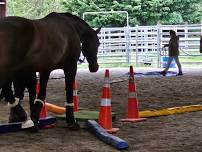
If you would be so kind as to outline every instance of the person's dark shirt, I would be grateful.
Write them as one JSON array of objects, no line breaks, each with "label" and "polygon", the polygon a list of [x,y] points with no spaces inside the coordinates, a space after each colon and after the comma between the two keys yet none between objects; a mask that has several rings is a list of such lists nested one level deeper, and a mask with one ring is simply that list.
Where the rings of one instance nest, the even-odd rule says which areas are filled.
[{"label": "person's dark shirt", "polygon": [[168,45],[169,49],[169,54],[167,55],[172,56],[178,56],[179,54],[179,36],[173,35],[170,40],[169,43],[169,47]]}]

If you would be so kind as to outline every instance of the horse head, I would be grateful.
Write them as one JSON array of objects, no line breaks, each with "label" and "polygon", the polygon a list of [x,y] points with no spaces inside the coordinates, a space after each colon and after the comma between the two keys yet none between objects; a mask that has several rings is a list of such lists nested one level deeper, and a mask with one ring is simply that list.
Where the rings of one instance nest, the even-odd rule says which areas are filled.
[{"label": "horse head", "polygon": [[82,52],[83,54],[86,58],[89,64],[89,71],[92,72],[97,72],[97,71],[99,67],[97,60],[97,58],[98,48],[100,44],[99,39],[97,35],[100,32],[101,28],[101,27],[96,30],[94,30],[90,32],[84,34],[82,45]]}]

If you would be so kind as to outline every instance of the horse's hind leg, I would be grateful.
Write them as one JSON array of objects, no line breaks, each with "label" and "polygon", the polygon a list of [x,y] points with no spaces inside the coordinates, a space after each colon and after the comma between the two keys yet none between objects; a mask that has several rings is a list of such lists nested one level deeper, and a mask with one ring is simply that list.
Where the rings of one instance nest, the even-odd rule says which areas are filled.
[{"label": "horse's hind leg", "polygon": [[66,117],[67,127],[73,130],[76,130],[80,128],[79,124],[77,123],[76,122],[75,117],[74,119],[73,105],[74,107],[73,102],[73,82],[75,78],[76,74],[77,67],[74,68],[74,66],[72,67],[71,65],[71,68],[69,67],[64,70],[65,76],[65,81],[66,97]]},{"label": "horse's hind leg", "polygon": [[[10,81],[6,82],[6,83],[2,89],[4,91],[5,95],[5,100],[8,101],[8,105],[10,108],[10,110],[11,114],[16,113],[18,118],[19,118],[20,121],[25,121],[27,119],[27,115],[23,108],[21,106],[19,102],[19,100],[15,99],[13,93],[12,88],[11,90],[12,81]],[[9,118],[9,122],[15,122],[17,121],[10,117]]]},{"label": "horse's hind leg", "polygon": [[[24,82],[24,78],[25,78],[23,74],[18,73],[17,75],[17,72],[14,76],[13,80],[14,92],[14,96],[16,101],[20,103],[24,95],[24,88],[25,90]],[[27,114],[23,112],[22,113],[21,115],[25,115],[22,117],[20,117],[14,110],[12,107],[10,110],[9,120],[10,124],[12,122],[18,122],[25,121],[23,120],[28,117],[24,114]],[[24,119],[23,117],[24,117],[25,117]]]},{"label": "horse's hind leg", "polygon": [[[30,110],[31,112],[31,107],[33,107],[34,102],[36,95],[36,88],[35,90],[36,82],[36,76],[35,72],[24,72],[22,71],[18,74],[16,74],[13,80],[14,92],[15,92],[14,95],[15,99],[19,100],[21,102],[22,98],[23,100],[25,88],[27,88],[29,93]],[[21,121],[21,120],[15,112],[11,109],[10,111],[9,122],[17,122]]]},{"label": "horse's hind leg", "polygon": [[5,90],[5,86],[4,85],[1,89],[0,98],[0,100],[5,99],[6,94]]},{"label": "horse's hind leg", "polygon": [[[34,125],[32,121],[27,119],[27,114],[20,104],[19,101],[19,99],[14,98],[13,92],[11,88],[12,82],[13,81],[8,81],[4,87],[6,94],[5,99],[6,97],[6,101],[8,101],[8,106],[9,106],[11,111],[16,114],[19,119],[19,121],[22,121],[22,128],[29,128],[34,126],[32,125]],[[11,119],[10,121],[12,121]]]},{"label": "horse's hind leg", "polygon": [[4,97],[3,89],[1,87],[0,99],[0,102]]}]

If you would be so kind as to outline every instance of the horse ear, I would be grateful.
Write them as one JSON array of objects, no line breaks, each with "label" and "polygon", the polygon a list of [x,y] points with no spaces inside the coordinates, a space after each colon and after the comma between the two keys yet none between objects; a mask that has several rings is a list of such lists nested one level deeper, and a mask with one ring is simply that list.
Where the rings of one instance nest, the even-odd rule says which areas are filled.
[{"label": "horse ear", "polygon": [[99,28],[95,30],[97,34],[99,33],[102,27],[99,27]]}]

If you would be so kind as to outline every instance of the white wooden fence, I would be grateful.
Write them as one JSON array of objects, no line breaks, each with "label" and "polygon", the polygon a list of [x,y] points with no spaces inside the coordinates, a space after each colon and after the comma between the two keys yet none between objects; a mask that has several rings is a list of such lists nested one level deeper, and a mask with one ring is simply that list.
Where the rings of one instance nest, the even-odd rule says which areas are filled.
[{"label": "white wooden fence", "polygon": [[143,26],[116,28],[102,28],[102,29],[99,35],[100,40],[101,44],[99,48],[98,59],[100,64],[125,63],[131,64],[132,63],[136,63],[137,66],[142,63],[148,64],[152,64],[158,67],[161,65],[161,56],[163,55],[162,50],[163,45],[167,43],[170,39],[169,34],[169,30],[174,30],[180,37],[180,43],[179,41],[180,49],[180,57],[187,57],[200,56],[199,49],[199,45],[200,36],[202,33],[202,24],[196,24],[174,25],[161,25],[159,24],[155,26]]}]

